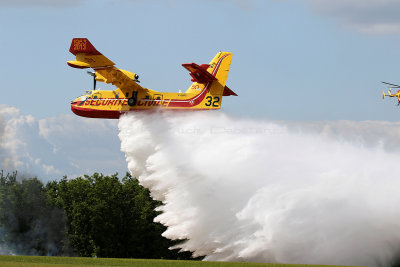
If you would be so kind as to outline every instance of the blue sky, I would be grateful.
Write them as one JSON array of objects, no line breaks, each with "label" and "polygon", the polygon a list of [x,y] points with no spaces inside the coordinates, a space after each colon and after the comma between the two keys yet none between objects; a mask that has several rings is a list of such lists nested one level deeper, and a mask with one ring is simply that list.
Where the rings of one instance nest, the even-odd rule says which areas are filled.
[{"label": "blue sky", "polygon": [[[154,90],[167,91],[186,90],[191,83],[189,74],[180,64],[189,62],[208,63],[219,50],[230,51],[234,54],[227,85],[240,96],[224,98],[222,110],[229,115],[248,118],[290,121],[398,121],[400,109],[393,98],[382,102],[380,80],[400,84],[400,17],[400,4],[395,0],[208,0],[201,1],[185,0],[0,0],[0,46],[2,63],[0,67],[1,91],[0,133],[8,133],[0,145],[0,153],[10,147],[14,156],[24,150],[24,162],[26,171],[45,175],[76,174],[92,171],[102,161],[103,171],[125,170],[124,156],[119,150],[117,122],[104,122],[76,117],[70,111],[70,101],[92,86],[92,81],[85,71],[68,67],[66,61],[75,58],[68,50],[73,37],[87,37],[97,49],[116,63],[118,67],[138,73],[143,86]],[[116,150],[108,155],[88,162],[86,152],[80,151],[81,157],[71,163],[73,152],[67,149],[73,144],[90,145],[105,143],[104,150]],[[19,143],[12,140],[13,133],[18,133]],[[72,167],[66,168],[61,161],[68,161]],[[90,134],[100,128],[104,134]],[[35,132],[35,138],[28,137],[30,132]],[[66,124],[74,125],[74,132]],[[102,89],[111,87],[99,84]]]},{"label": "blue sky", "polygon": [[[105,0],[97,1],[1,0],[0,5],[0,46],[2,53],[1,75],[3,95],[0,102],[18,108],[24,113],[40,118],[70,113],[69,101],[91,86],[91,78],[82,71],[70,68],[65,63],[74,57],[68,51],[72,37],[87,37],[103,53],[116,63],[118,67],[136,72],[141,76],[142,84],[151,89],[169,91],[185,90],[190,84],[189,74],[179,64],[189,62],[206,63],[220,50],[232,51],[234,55],[228,85],[240,95],[224,99],[223,109],[230,114],[285,120],[397,120],[398,109],[393,101],[381,101],[381,80],[400,83],[398,60],[400,40],[398,23],[393,10],[400,10],[399,5],[394,1],[341,1],[292,0],[219,0],[119,1]],[[380,12],[375,16],[370,15],[375,12]]]}]

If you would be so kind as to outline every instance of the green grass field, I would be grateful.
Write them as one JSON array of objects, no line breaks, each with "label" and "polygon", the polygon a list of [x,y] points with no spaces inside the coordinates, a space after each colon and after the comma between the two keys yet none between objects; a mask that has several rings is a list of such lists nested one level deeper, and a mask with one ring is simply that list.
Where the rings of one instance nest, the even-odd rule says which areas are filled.
[{"label": "green grass field", "polygon": [[88,258],[68,257],[51,257],[29,256],[0,256],[0,267],[48,267],[53,266],[69,267],[74,266],[78,267],[89,266],[110,266],[117,267],[132,266],[173,267],[198,266],[203,267],[287,267],[306,266],[310,267],[315,266],[322,266],[320,265],[302,265],[280,264],[245,263],[214,262],[188,261],[178,261],[156,260],[121,259]]}]

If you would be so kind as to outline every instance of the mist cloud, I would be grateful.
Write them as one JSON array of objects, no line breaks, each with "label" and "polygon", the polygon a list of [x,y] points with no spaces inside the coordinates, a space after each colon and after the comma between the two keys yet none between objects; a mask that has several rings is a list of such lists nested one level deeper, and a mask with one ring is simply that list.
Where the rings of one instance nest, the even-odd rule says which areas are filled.
[{"label": "mist cloud", "polygon": [[397,191],[400,185],[397,172],[386,163],[400,161],[399,146],[392,146],[399,138],[400,125],[383,122],[336,122],[292,123],[232,118],[222,113],[206,112],[185,114],[129,114],[121,118],[119,123],[121,147],[126,154],[129,169],[145,187],[149,188],[154,198],[163,201],[162,212],[155,220],[169,227],[163,235],[171,239],[187,239],[176,247],[193,252],[197,255],[206,255],[206,260],[272,262],[313,264],[360,265],[388,265],[393,261],[400,248],[400,212],[398,208],[400,197]]},{"label": "mist cloud", "polygon": [[347,142],[360,147],[373,148],[381,148],[388,152],[396,153],[400,152],[400,122],[376,121],[364,121],[358,122],[341,120],[343,121],[324,121],[304,122],[286,121],[276,122],[286,126],[288,130],[298,134],[317,134],[336,141],[343,142]]}]

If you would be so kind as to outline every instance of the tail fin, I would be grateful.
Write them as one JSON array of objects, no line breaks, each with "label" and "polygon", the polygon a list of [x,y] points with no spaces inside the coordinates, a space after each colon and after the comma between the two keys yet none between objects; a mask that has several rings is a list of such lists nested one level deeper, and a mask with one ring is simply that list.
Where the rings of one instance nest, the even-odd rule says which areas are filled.
[{"label": "tail fin", "polygon": [[96,49],[90,42],[87,38],[73,38],[69,51],[76,56],[79,53],[84,53],[90,55],[100,55],[102,54],[98,51]]},{"label": "tail fin", "polygon": [[220,83],[224,88],[226,83],[232,59],[232,53],[226,52],[219,52],[213,59],[210,63],[210,67],[209,67],[208,71],[212,73],[212,75],[216,77],[219,83]]},{"label": "tail fin", "polygon": [[212,82],[210,90],[211,95],[222,96],[237,95],[233,91],[226,86],[226,83],[228,76],[232,59],[232,53],[226,52],[219,52],[213,59],[210,63],[210,68],[209,70],[216,79],[218,81]]},{"label": "tail fin", "polygon": [[232,95],[237,95],[225,85],[227,80],[228,75],[232,58],[232,53],[228,52],[220,52],[211,60],[210,64],[206,64],[198,65],[194,63],[186,64],[181,64],[190,71],[190,75],[193,77],[192,81],[194,82],[187,91],[187,93],[199,92],[207,83],[211,82],[210,93],[213,95],[227,96]]}]

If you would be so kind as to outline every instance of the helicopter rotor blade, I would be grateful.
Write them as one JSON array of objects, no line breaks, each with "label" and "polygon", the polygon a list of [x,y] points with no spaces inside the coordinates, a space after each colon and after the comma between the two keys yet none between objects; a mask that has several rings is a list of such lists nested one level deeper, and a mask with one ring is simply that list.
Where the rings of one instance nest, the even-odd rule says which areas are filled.
[{"label": "helicopter rotor blade", "polygon": [[400,85],[390,83],[386,82],[381,81],[383,82],[382,83],[389,85],[393,88],[400,88]]}]

